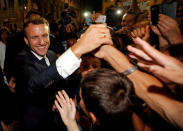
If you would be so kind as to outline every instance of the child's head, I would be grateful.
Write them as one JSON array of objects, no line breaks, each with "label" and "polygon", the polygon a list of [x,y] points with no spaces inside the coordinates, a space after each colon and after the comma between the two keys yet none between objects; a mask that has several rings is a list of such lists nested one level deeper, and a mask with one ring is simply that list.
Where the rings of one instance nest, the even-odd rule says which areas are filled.
[{"label": "child's head", "polygon": [[[123,124],[125,125],[124,127],[130,124],[129,122],[131,118],[131,108],[132,104],[130,98],[133,94],[134,91],[132,82],[125,76],[115,71],[107,69],[97,69],[91,71],[85,75],[85,76],[81,81],[81,101],[80,103],[83,110],[92,120],[93,122],[94,123],[102,127],[103,126],[108,127],[109,123],[112,127],[112,125],[120,126]],[[122,123],[119,125],[118,122]]]}]

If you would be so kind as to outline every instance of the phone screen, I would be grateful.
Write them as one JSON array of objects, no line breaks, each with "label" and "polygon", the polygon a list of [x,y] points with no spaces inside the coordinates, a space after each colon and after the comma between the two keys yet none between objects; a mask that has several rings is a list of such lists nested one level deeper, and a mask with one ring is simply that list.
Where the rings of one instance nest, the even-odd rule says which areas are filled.
[{"label": "phone screen", "polygon": [[172,2],[170,3],[165,3],[158,5],[151,6],[151,17],[152,23],[153,25],[157,25],[158,24],[159,14],[164,14],[174,19],[176,19],[176,12],[177,2]]},{"label": "phone screen", "polygon": [[101,15],[94,21],[97,23],[106,23],[106,16],[105,15]]},{"label": "phone screen", "polygon": [[157,25],[158,24],[159,14],[159,7],[156,5],[152,6],[151,7],[151,20],[153,25]]},{"label": "phone screen", "polygon": [[86,23],[89,27],[90,26],[92,21],[91,20],[88,16],[86,19]]}]

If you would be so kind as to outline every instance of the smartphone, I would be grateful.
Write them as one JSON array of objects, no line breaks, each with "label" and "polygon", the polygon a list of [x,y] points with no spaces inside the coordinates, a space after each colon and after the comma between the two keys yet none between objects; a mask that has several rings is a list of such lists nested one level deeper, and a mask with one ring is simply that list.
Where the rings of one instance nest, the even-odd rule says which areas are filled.
[{"label": "smartphone", "polygon": [[95,21],[95,23],[102,23],[100,24],[105,23],[106,23],[106,16],[104,15],[100,15]]},{"label": "smartphone", "polygon": [[177,2],[173,1],[175,2],[167,3],[165,3],[157,5],[155,5],[151,6],[151,20],[153,25],[157,25],[158,23],[159,18],[159,14],[164,14],[174,19],[176,19],[176,14]]},{"label": "smartphone", "polygon": [[88,16],[86,19],[86,23],[89,27],[90,26],[92,21],[91,20]]}]

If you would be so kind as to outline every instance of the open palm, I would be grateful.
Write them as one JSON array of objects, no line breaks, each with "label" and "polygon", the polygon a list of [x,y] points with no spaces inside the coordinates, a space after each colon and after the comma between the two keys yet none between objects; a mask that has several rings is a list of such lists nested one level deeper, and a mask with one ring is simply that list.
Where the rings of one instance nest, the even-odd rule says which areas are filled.
[{"label": "open palm", "polygon": [[63,92],[58,92],[58,95],[56,95],[57,101],[56,99],[55,104],[58,110],[65,125],[67,126],[72,123],[76,121],[75,119],[76,111],[75,105],[73,101],[71,101],[73,100],[69,98],[65,91],[61,91]]}]

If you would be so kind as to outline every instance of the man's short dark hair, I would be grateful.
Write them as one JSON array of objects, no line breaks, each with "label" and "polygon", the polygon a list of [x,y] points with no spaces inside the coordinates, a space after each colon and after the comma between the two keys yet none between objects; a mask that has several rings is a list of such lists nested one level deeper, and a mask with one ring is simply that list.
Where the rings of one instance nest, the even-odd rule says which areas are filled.
[{"label": "man's short dark hair", "polygon": [[35,14],[41,16],[41,12],[37,10],[33,9],[34,10],[31,10],[27,13],[25,18],[28,19],[29,19],[32,14]]},{"label": "man's short dark hair", "polygon": [[119,126],[124,127],[129,127],[129,124],[131,124],[131,116],[132,112],[131,110],[132,104],[130,96],[131,97],[132,97],[134,93],[133,85],[131,81],[125,76],[115,71],[107,69],[97,69],[88,73],[81,81],[81,91],[82,97],[88,111],[93,112],[99,120],[100,126],[108,127],[110,125],[115,125],[114,128]]},{"label": "man's short dark hair", "polygon": [[49,23],[48,22],[45,18],[41,17],[33,17],[35,18],[30,18],[25,21],[23,26],[24,32],[24,36],[27,37],[26,34],[25,30],[31,22],[33,24],[35,25],[44,24],[48,26],[49,28]]},{"label": "man's short dark hair", "polygon": [[125,14],[134,15],[135,17],[135,21],[137,21],[137,19],[139,15],[140,14],[132,10],[128,10]]},{"label": "man's short dark hair", "polygon": [[[9,36],[9,29],[6,27],[1,27],[0,30],[0,37],[1,35],[2,33],[7,32]],[[0,39],[1,39],[2,38],[0,38]]]}]

